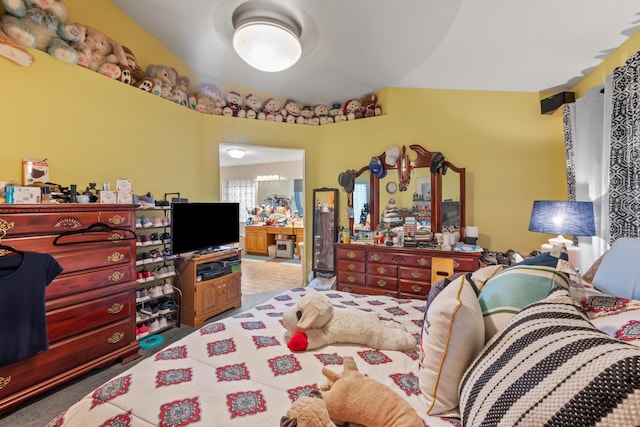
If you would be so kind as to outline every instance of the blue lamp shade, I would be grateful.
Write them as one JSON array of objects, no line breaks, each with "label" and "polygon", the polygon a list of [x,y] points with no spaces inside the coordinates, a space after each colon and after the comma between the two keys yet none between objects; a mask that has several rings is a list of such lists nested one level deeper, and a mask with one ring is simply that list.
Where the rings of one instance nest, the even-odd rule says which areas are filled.
[{"label": "blue lamp shade", "polygon": [[529,231],[551,234],[579,236],[593,236],[596,234],[595,229],[593,202],[575,201],[534,201],[531,216],[529,227]]}]

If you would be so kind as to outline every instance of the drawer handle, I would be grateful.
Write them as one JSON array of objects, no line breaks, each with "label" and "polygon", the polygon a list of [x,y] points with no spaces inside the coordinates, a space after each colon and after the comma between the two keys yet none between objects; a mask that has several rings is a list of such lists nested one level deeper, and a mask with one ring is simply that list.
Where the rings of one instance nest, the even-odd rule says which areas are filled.
[{"label": "drawer handle", "polygon": [[356,277],[352,275],[349,275],[347,278],[348,281],[352,283],[356,281]]},{"label": "drawer handle", "polygon": [[121,280],[124,278],[125,274],[119,271],[115,271],[110,275],[108,276],[108,280],[112,282],[116,282]]},{"label": "drawer handle", "polygon": [[120,242],[123,238],[123,236],[117,233],[113,233],[106,239],[114,243],[116,243]]},{"label": "drawer handle", "polygon": [[412,277],[417,279],[422,277],[422,273],[421,273],[418,271],[413,271],[411,274]]},{"label": "drawer handle", "polygon": [[414,284],[413,286],[412,284],[412,290],[415,292],[420,292],[422,289],[422,287],[418,285]]},{"label": "drawer handle", "polygon": [[346,292],[351,292],[351,288],[349,287],[343,287],[342,290]]},{"label": "drawer handle", "polygon": [[352,271],[356,269],[356,266],[353,264],[349,264],[347,267],[347,269]]},{"label": "drawer handle", "polygon": [[114,344],[119,342],[120,341],[121,341],[125,334],[122,332],[114,332],[112,336],[107,339],[107,342],[111,344]]},{"label": "drawer handle", "polygon": [[383,287],[387,285],[387,282],[384,280],[378,280],[377,282],[378,286]]},{"label": "drawer handle", "polygon": [[120,303],[114,303],[112,306],[107,309],[108,313],[113,315],[118,313],[121,312],[124,307],[124,305]]},{"label": "drawer handle", "polygon": [[6,377],[0,377],[0,390],[2,389],[11,382],[12,377],[10,376]]},{"label": "drawer handle", "polygon": [[347,255],[348,258],[352,259],[356,257],[356,253],[354,252],[348,252]]},{"label": "drawer handle", "polygon": [[383,274],[387,273],[387,269],[384,267],[378,267],[377,270],[378,273]]},{"label": "drawer handle", "polygon": [[119,225],[125,222],[126,222],[126,218],[119,215],[114,215],[114,216],[109,218],[108,221],[108,222],[112,224]]},{"label": "drawer handle", "polygon": [[456,269],[460,266],[459,261],[458,263],[455,259],[454,262],[454,269]]},{"label": "drawer handle", "polygon": [[418,264],[421,264],[419,265],[424,266],[428,264],[428,260],[429,259],[421,258],[417,260]]},{"label": "drawer handle", "polygon": [[375,261],[378,261],[382,258],[377,254],[373,254],[371,257],[371,259]]},{"label": "drawer handle", "polygon": [[117,252],[115,252],[106,258],[110,262],[119,262],[123,260],[125,256],[121,253]]}]

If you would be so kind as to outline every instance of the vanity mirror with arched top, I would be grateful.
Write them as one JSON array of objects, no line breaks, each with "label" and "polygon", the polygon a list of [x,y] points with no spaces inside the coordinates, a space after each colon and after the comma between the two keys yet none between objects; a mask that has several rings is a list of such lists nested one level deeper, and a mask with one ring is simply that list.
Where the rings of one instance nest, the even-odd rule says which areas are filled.
[{"label": "vanity mirror with arched top", "polygon": [[[432,233],[439,233],[443,231],[458,231],[463,238],[466,222],[465,199],[465,168],[458,167],[446,159],[442,153],[430,151],[419,145],[410,145],[387,150],[382,154],[371,159],[372,164],[363,167],[356,172],[356,176],[353,196],[354,218],[350,220],[350,229],[355,230],[368,226],[374,231],[380,223],[384,228],[400,225],[405,217],[414,217],[419,224],[430,226]],[[376,167],[378,160],[383,168],[382,172]]]}]

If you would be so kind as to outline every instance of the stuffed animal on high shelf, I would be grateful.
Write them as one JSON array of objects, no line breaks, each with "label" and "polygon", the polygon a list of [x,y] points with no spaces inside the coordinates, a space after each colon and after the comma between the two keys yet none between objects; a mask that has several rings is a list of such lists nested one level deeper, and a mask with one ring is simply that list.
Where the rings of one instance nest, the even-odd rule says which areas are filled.
[{"label": "stuffed animal on high shelf", "polygon": [[311,293],[302,297],[292,306],[283,313],[283,323],[290,337],[287,346],[293,351],[311,350],[335,343],[345,343],[365,345],[376,349],[406,351],[413,349],[416,345],[416,339],[410,334],[404,330],[402,326],[392,321],[385,321],[380,319],[377,314],[360,310],[355,308],[334,308],[326,295],[319,293]]},{"label": "stuffed animal on high shelf", "polygon": [[33,64],[34,60],[33,56],[27,49],[22,46],[17,44],[6,37],[4,33],[0,32],[0,55],[20,65],[25,66],[29,66]]},{"label": "stuffed animal on high shelf", "polygon": [[61,0],[2,0],[5,14],[0,17],[0,25],[5,35],[16,44],[26,47],[35,48],[48,53],[55,58],[71,64],[76,64],[78,59],[76,51],[68,44],[79,39],[80,31],[74,24],[67,22],[69,12],[66,4]]}]

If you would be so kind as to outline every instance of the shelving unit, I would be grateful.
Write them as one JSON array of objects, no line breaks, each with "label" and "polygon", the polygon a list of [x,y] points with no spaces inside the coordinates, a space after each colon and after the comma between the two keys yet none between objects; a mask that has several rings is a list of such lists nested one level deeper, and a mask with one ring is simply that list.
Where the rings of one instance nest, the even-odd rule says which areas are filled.
[{"label": "shelving unit", "polygon": [[136,214],[136,280],[139,285],[136,290],[136,336],[138,340],[147,336],[159,333],[170,328],[180,326],[180,306],[181,296],[176,261],[179,257],[171,253],[170,218],[170,206],[158,206],[150,208],[141,207],[137,209]]}]

